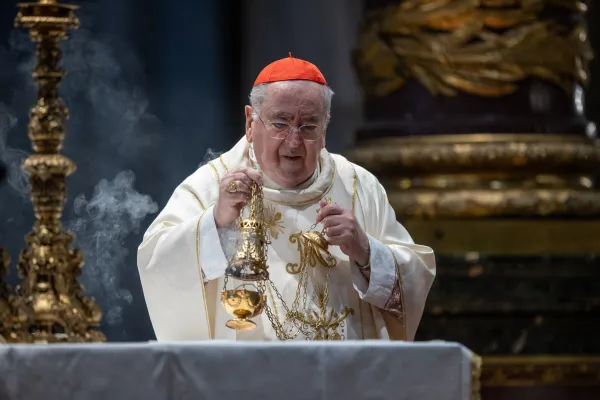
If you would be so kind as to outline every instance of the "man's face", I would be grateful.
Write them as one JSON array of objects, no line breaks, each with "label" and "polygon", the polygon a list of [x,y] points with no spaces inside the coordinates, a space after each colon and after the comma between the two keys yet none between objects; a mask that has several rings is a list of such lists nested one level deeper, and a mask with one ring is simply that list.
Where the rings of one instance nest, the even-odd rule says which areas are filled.
[{"label": "man's face", "polygon": [[[278,184],[289,188],[297,186],[308,179],[313,173],[316,168],[320,151],[325,145],[325,126],[328,115],[325,107],[323,86],[315,82],[278,82],[269,84],[267,88],[267,97],[260,109],[260,118],[255,121],[251,118],[253,109],[249,106],[246,107],[246,135],[248,140],[254,144],[254,150],[256,158],[265,174],[272,180]],[[286,124],[294,128],[298,128],[304,125],[317,125],[319,133],[317,140],[313,142],[304,140],[297,130],[291,129],[285,139],[273,138],[277,126],[286,126],[282,124]]]}]

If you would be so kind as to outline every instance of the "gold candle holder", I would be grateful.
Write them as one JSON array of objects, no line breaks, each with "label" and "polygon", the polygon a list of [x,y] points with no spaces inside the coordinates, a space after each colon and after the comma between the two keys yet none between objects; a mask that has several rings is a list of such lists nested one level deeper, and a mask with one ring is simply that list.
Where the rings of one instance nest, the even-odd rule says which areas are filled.
[{"label": "gold candle holder", "polygon": [[0,343],[17,342],[22,341],[24,324],[27,322],[27,314],[21,302],[12,295],[10,287],[4,282],[4,278],[10,266],[10,256],[4,249],[0,248]]},{"label": "gold candle holder", "polygon": [[57,3],[53,0],[41,0],[37,3],[20,3],[14,26],[28,29],[31,39],[36,45],[37,64],[32,74],[38,85],[37,101],[31,110],[28,132],[35,154],[26,159],[23,166],[29,177],[32,201],[36,220],[33,229],[25,238],[27,247],[21,251],[18,262],[18,272],[22,281],[16,288],[14,302],[26,311],[26,323],[13,326],[7,341],[33,343],[79,342],[100,342],[106,340],[104,335],[94,328],[100,324],[102,313],[94,300],[83,295],[83,288],[77,281],[83,267],[83,257],[79,251],[69,248],[75,236],[63,230],[61,219],[67,191],[66,177],[75,171],[76,165],[68,158],[60,154],[64,138],[68,109],[58,95],[58,86],[65,72],[60,68],[61,54],[58,42],[67,38],[67,30],[79,27],[79,21],[73,12],[79,7]]}]

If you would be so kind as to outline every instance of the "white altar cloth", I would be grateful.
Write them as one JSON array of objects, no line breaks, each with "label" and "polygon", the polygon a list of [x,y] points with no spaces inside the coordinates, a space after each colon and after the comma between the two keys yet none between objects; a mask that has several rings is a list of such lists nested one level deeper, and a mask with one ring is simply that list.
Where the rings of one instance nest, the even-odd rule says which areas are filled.
[{"label": "white altar cloth", "polygon": [[0,345],[0,400],[191,400],[245,400],[353,400],[368,399],[469,400],[471,393],[471,352],[460,344],[439,341],[427,342],[347,341],[341,342],[216,342],[71,344],[43,345]]}]

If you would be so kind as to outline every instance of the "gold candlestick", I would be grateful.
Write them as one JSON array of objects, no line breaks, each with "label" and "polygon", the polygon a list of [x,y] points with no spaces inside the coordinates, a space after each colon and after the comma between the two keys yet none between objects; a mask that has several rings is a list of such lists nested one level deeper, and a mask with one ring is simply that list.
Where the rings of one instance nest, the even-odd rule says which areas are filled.
[{"label": "gold candlestick", "polygon": [[27,323],[18,332],[14,332],[9,341],[38,343],[75,342],[99,342],[107,340],[102,333],[94,329],[99,325],[102,314],[93,299],[84,296],[82,286],[77,282],[83,263],[83,258],[79,251],[68,248],[75,236],[63,230],[61,219],[66,196],[66,177],[75,171],[76,167],[72,161],[59,153],[64,139],[68,110],[58,95],[58,86],[65,72],[60,67],[61,53],[58,42],[67,38],[67,29],[78,28],[79,22],[73,11],[79,7],[57,3],[53,0],[41,0],[37,3],[20,3],[14,26],[28,29],[31,38],[36,44],[37,64],[32,74],[38,85],[38,95],[36,103],[30,112],[29,135],[36,153],[25,160],[24,168],[29,177],[32,199],[36,221],[32,230],[26,237],[27,247],[20,254],[18,265],[19,276],[24,280],[16,288],[15,302],[22,305],[27,313]]},{"label": "gold candlestick", "polygon": [[4,278],[10,266],[10,256],[4,249],[0,248],[0,343],[14,342],[18,342],[23,340],[24,325],[27,321],[27,314],[20,300],[14,297],[11,293],[10,287],[4,282]]}]

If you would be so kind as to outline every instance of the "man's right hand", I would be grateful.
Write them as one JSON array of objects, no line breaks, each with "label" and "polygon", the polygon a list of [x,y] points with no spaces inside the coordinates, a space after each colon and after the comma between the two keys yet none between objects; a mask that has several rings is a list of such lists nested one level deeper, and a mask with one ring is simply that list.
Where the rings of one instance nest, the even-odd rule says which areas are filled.
[{"label": "man's right hand", "polygon": [[262,174],[256,169],[246,168],[241,168],[233,169],[226,173],[221,180],[219,188],[219,196],[214,208],[214,217],[217,228],[224,228],[230,226],[238,217],[242,209],[250,199],[252,183],[255,182],[262,186],[263,184]]}]

